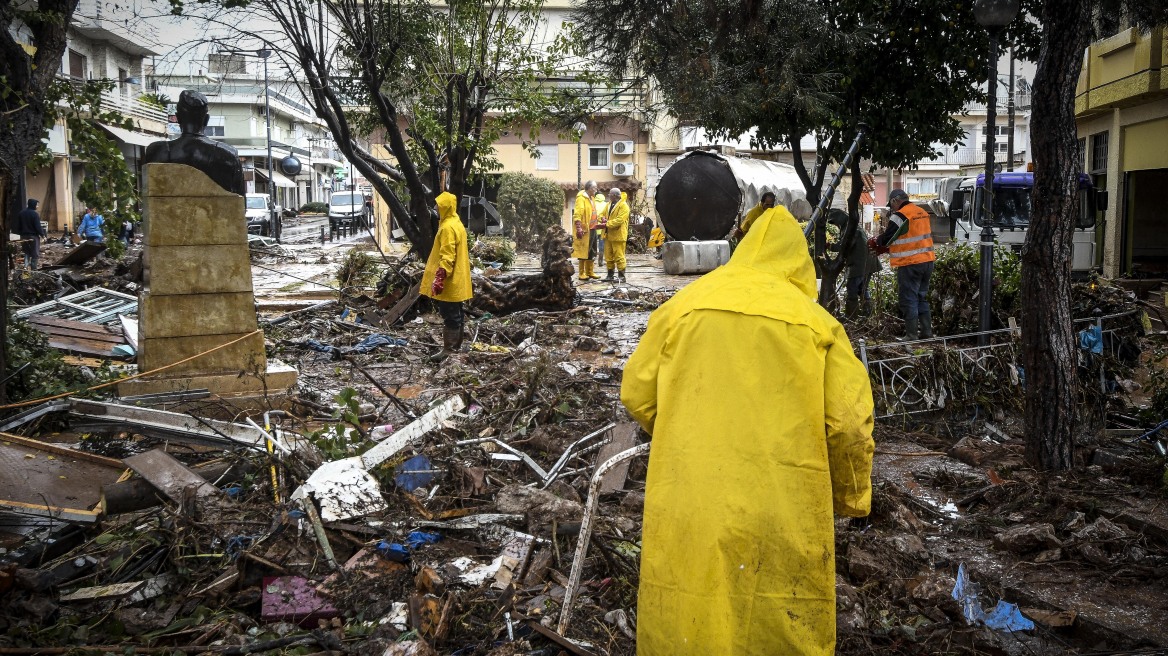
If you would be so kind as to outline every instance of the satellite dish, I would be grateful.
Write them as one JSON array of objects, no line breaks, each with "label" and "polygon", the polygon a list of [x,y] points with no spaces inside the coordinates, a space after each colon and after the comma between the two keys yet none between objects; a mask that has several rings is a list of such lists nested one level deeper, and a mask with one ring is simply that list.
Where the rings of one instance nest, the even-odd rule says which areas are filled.
[{"label": "satellite dish", "polygon": [[302,169],[302,165],[299,159],[291,155],[280,160],[279,165],[281,170],[285,175],[292,176],[299,175]]}]

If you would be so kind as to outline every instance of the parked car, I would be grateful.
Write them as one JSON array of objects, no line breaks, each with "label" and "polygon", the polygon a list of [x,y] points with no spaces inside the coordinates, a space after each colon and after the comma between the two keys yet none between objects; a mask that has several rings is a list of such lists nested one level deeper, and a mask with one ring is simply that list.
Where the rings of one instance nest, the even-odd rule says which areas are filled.
[{"label": "parked car", "polygon": [[280,208],[272,204],[269,196],[261,193],[247,193],[245,197],[245,216],[247,220],[247,228],[249,233],[278,238],[282,227],[282,222]]},{"label": "parked car", "polygon": [[369,224],[369,208],[364,195],[358,191],[344,191],[334,193],[330,196],[328,213],[330,228],[334,230],[340,226],[354,225],[360,228],[367,228]]}]

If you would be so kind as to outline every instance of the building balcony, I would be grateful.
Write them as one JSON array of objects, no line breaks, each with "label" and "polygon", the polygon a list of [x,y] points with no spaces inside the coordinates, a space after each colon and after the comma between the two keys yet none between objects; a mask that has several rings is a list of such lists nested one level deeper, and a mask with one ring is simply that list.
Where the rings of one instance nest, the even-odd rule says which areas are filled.
[{"label": "building balcony", "polygon": [[102,103],[105,108],[114,109],[133,122],[138,130],[142,132],[162,135],[166,134],[166,125],[169,117],[165,111],[154,106],[146,104],[136,98],[116,90],[102,92]]},{"label": "building balcony", "polygon": [[1143,103],[1168,95],[1168,81],[1163,73],[1163,62],[1168,61],[1168,39],[1164,38],[1165,27],[1161,26],[1145,32],[1134,28],[1130,28],[1110,37],[1093,43],[1089,48],[1077,86],[1075,110],[1077,117],[1082,118],[1114,109]]},{"label": "building balcony", "polygon": [[125,53],[142,57],[156,56],[162,54],[157,31],[154,22],[142,18],[141,14],[147,3],[134,0],[114,2],[107,2],[103,0],[79,0],[71,25],[80,33],[93,41],[109,43]]}]

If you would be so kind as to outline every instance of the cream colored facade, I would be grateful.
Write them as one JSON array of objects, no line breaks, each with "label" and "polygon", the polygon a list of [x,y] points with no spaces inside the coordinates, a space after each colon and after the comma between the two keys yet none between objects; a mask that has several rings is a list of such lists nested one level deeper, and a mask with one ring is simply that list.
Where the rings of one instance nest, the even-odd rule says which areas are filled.
[{"label": "cream colored facade", "polygon": [[1083,170],[1092,176],[1097,186],[1108,189],[1109,205],[1097,226],[1097,239],[1104,275],[1114,277],[1130,275],[1163,277],[1168,274],[1168,205],[1163,202],[1163,190],[1168,187],[1168,72],[1168,41],[1165,26],[1148,30],[1128,29],[1092,44],[1087,52],[1077,90],[1075,110],[1084,152]]}]

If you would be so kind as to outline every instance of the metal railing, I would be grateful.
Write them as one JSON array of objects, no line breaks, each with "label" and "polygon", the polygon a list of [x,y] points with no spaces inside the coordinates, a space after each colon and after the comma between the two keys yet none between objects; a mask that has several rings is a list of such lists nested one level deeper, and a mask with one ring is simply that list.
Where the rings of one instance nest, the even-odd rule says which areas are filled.
[{"label": "metal railing", "polygon": [[161,125],[146,126],[159,131],[163,129],[168,120],[168,114],[163,110],[145,103],[132,96],[116,90],[102,92],[102,102],[106,107],[117,110],[124,116],[138,123],[145,121]]},{"label": "metal railing", "polygon": [[[864,364],[871,380],[876,419],[943,411],[951,401],[976,399],[982,385],[991,385],[999,390],[1004,383],[1021,392],[1025,376],[1019,364],[1020,358],[1019,329],[1003,329],[907,342],[897,342],[869,345],[862,339],[857,341],[858,356]],[[1077,330],[1094,323],[1099,327],[1104,338],[1103,344],[1113,358],[1118,356],[1122,341],[1115,336],[1121,326],[1104,327],[1104,323],[1130,317],[1139,311],[1134,310],[1122,313],[1074,320]],[[1002,341],[984,346],[959,346],[973,342],[983,334]],[[1105,373],[1100,367],[1100,385],[1106,393]],[[878,353],[894,349],[901,351],[879,358]]]}]

